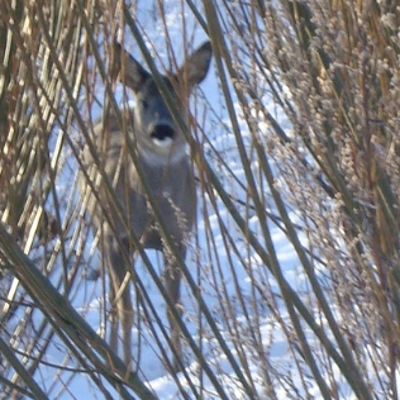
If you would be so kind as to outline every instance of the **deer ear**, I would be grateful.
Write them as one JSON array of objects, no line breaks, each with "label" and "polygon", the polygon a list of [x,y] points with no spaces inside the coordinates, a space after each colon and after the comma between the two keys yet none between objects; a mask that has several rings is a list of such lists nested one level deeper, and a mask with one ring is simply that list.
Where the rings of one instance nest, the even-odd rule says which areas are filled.
[{"label": "deer ear", "polygon": [[144,83],[150,76],[149,72],[134,58],[121,46],[121,44],[115,41],[114,44],[114,63],[112,69],[111,75],[113,80],[117,79],[118,75],[123,84],[130,88],[136,93],[138,92]]},{"label": "deer ear", "polygon": [[206,77],[210,64],[212,53],[211,43],[207,41],[200,46],[192,55],[190,55],[177,72],[177,76],[182,76],[188,83],[190,88],[191,87],[198,84]]}]

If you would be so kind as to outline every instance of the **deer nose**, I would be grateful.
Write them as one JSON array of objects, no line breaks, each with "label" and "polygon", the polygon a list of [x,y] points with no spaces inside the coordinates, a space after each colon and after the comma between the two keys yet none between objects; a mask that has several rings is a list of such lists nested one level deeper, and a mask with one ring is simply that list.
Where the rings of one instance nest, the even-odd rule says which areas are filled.
[{"label": "deer nose", "polygon": [[166,125],[162,124],[164,125],[156,125],[150,135],[153,139],[160,140],[158,141],[170,140],[174,138],[175,133],[174,129],[169,126],[170,125]]}]

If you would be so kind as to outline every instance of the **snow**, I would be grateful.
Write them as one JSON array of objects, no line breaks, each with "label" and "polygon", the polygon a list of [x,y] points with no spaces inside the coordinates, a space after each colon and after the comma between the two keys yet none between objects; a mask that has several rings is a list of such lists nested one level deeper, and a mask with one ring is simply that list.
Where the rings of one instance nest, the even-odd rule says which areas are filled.
[{"label": "snow", "polygon": [[[203,299],[211,310],[223,338],[241,368],[240,358],[245,354],[247,359],[247,371],[241,371],[250,377],[253,385],[260,395],[268,393],[263,370],[270,364],[274,370],[289,371],[294,383],[277,385],[276,391],[278,398],[288,398],[288,387],[297,385],[297,379],[292,370],[290,346],[277,321],[254,288],[252,283],[257,279],[265,285],[265,295],[278,291],[275,281],[268,272],[257,254],[249,253],[247,246],[221,201],[215,207],[207,195],[203,195],[199,202],[197,230],[191,242],[187,259],[188,267],[201,289]],[[182,398],[181,389],[187,391],[189,398],[195,398],[192,392],[194,386],[203,400],[219,399],[218,390],[200,367],[189,348],[185,348],[188,378],[181,373],[175,378],[167,372],[160,355],[160,349],[156,339],[165,342],[158,328],[148,320],[136,319],[133,334],[134,371],[138,367],[140,375],[161,400]],[[227,397],[232,400],[249,398],[239,382],[233,366],[221,350],[212,330],[203,317],[199,319],[198,303],[188,285],[182,287],[182,300],[185,323],[194,341],[199,347]],[[206,120],[204,130],[207,134],[205,149],[210,148],[210,162],[215,164],[218,173],[218,158],[221,154],[226,165],[222,166],[219,174],[226,181],[229,192],[239,199],[246,199],[246,181],[237,150],[236,140],[227,128]],[[85,282],[85,293],[78,292],[73,300],[75,307],[85,315],[85,319],[101,333],[104,328],[102,294],[102,281]],[[148,45],[159,64],[168,63],[168,55],[164,50],[165,31],[155,19],[155,10],[146,10],[145,2],[139,2],[139,19],[148,35]],[[57,379],[52,394],[65,384],[69,389],[60,395],[59,399],[80,398],[80,393],[85,393],[85,399],[103,398],[89,378],[83,374],[69,374],[65,371]],[[216,74],[212,70],[201,86],[202,95],[196,97],[196,113],[200,115],[211,104],[213,111],[219,115],[226,126],[230,125],[221,102]],[[270,229],[275,246],[278,250],[278,259],[289,280],[301,286],[302,279],[296,270],[297,261],[295,253],[279,228],[275,226]],[[175,16],[180,13],[180,5],[170,0],[165,7],[169,34],[179,57],[183,35],[180,19]],[[166,328],[165,303],[140,259],[134,265],[145,285],[147,292]],[[200,44],[207,38],[196,24],[191,14],[187,12],[185,21],[191,35],[196,36],[195,43]],[[55,341],[50,352],[56,364],[63,361],[64,347]],[[141,59],[127,29],[125,40],[126,47],[137,59]],[[146,251],[158,271],[162,268],[161,256],[154,251]],[[239,120],[243,138],[250,150],[251,142],[245,122]],[[255,231],[259,230],[260,220],[249,215],[248,224]],[[262,348],[256,351],[252,330],[257,331]],[[92,249],[93,257],[86,257],[91,265],[101,262]],[[226,241],[225,228],[229,233],[236,249]],[[91,235],[89,231],[85,252],[90,252]],[[52,378],[53,373],[49,367],[48,378]],[[231,170],[230,177],[226,173],[226,166]],[[177,386],[177,378],[182,389]],[[240,108],[236,107],[239,116]],[[280,318],[288,318],[283,314]],[[271,108],[276,109],[272,103]]]},{"label": "snow", "polygon": [[[191,240],[187,258],[188,268],[201,290],[202,297],[211,311],[220,333],[243,374],[250,378],[259,398],[271,399],[266,375],[270,379],[277,399],[311,398],[317,400],[322,397],[305,364],[295,352],[295,332],[284,332],[284,321],[290,320],[280,297],[278,285],[258,255],[248,249],[243,236],[220,200],[213,199],[203,193],[199,199],[197,230]],[[221,398],[215,385],[200,366],[189,347],[185,345],[186,375],[182,373],[175,377],[168,373],[161,357],[158,341],[165,344],[165,339],[152,319],[152,312],[145,319],[137,312],[133,336],[134,371],[138,367],[139,374],[160,400],[183,399],[182,391],[186,391],[190,399],[195,398],[193,386],[202,400],[212,400]],[[219,176],[225,180],[227,189],[234,197],[246,201],[247,184],[236,147],[236,140],[226,127],[231,123],[225,114],[215,72],[212,70],[201,86],[202,95],[197,96],[196,106],[200,115],[212,116],[207,109],[211,103],[213,110],[221,119],[220,126],[215,118],[205,121],[206,142],[205,151]],[[203,317],[199,317],[198,302],[188,285],[184,284],[182,291],[183,317],[190,335],[202,352],[228,399],[249,399],[239,381],[234,367],[223,352],[213,330]],[[79,368],[65,353],[65,347],[56,337],[47,352],[49,366],[40,368],[41,382],[56,400],[104,398],[88,376],[66,370],[58,374],[50,364]],[[71,298],[75,307],[98,332],[104,332],[104,291],[102,279],[85,281]],[[281,269],[291,286],[305,293],[308,281],[300,268],[296,253],[283,232],[277,225],[269,222],[269,228]],[[146,8],[147,1],[139,1],[140,12],[137,17],[148,35],[149,49],[168,65],[168,55],[164,50],[165,31],[155,19],[155,11]],[[172,0],[165,1],[166,19],[172,42],[179,56],[183,38],[181,22],[179,17],[181,4]],[[142,262],[139,258],[135,265],[160,319],[168,327],[164,301]],[[102,267],[89,230],[82,234],[84,259],[89,269]],[[185,22],[189,36],[194,36],[197,44],[202,43],[206,38],[187,9]],[[243,216],[254,233],[259,234],[262,222],[243,204]],[[289,122],[279,112],[270,99],[266,99],[266,104],[290,131]],[[153,251],[146,251],[158,273],[162,267],[161,256]],[[245,144],[251,153],[251,140],[245,123],[239,120]],[[126,45],[137,59],[141,58],[127,30]],[[344,385],[342,398],[352,399],[350,390]],[[120,397],[108,384],[103,382],[115,400]],[[306,329],[311,344],[316,338]],[[262,131],[268,132],[268,126],[263,123]],[[340,372],[334,369],[333,373],[340,379]],[[273,303],[272,311],[266,301]],[[258,166],[256,162],[251,166],[256,170]],[[294,212],[291,220],[297,221]],[[55,283],[59,277],[53,277]]]}]

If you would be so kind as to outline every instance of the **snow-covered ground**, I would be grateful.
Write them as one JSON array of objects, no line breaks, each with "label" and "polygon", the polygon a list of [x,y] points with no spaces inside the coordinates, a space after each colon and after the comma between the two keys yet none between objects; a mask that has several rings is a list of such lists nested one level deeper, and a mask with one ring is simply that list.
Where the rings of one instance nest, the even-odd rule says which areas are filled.
[{"label": "snow-covered ground", "polygon": [[[220,199],[212,199],[198,186],[199,196],[197,230],[192,238],[187,257],[187,265],[201,290],[201,296],[211,311],[215,322],[241,373],[248,377],[259,397],[265,399],[274,398],[269,390],[272,385],[277,399],[322,398],[308,368],[295,351],[297,344],[292,332],[285,331],[286,325],[281,322],[289,319],[276,283],[259,257],[250,248]],[[194,398],[208,400],[221,398],[216,386],[202,369],[188,346],[184,348],[188,376],[179,373],[177,379],[168,373],[160,356],[160,348],[154,336],[161,334],[149,319],[136,320],[133,336],[133,354],[141,377],[156,394],[160,400]],[[238,154],[235,137],[222,123],[229,125],[215,71],[212,67],[209,75],[203,83],[195,105],[199,116],[205,115],[204,130],[207,134],[205,150],[210,162],[226,184],[226,190],[235,198],[245,203],[247,184]],[[182,289],[185,323],[194,341],[201,350],[227,398],[231,400],[249,398],[238,379],[238,372],[226,356],[208,323],[199,315],[198,301],[185,283]],[[103,397],[87,375],[66,370],[56,375],[54,367],[40,367],[41,381],[54,399],[95,399]],[[73,304],[99,332],[104,328],[102,316],[104,294],[102,279],[84,281],[73,297]],[[299,264],[296,254],[279,227],[269,222],[269,228],[280,265],[287,281],[301,293],[307,291],[305,274],[297,269]],[[165,49],[165,30],[156,11],[148,6],[151,2],[139,1],[137,18],[148,35],[149,49],[167,64],[168,56]],[[177,56],[182,58],[183,24],[181,4],[172,0],[163,2],[169,35]],[[158,315],[167,327],[164,301],[145,269],[141,260],[137,260],[135,267],[142,279]],[[186,9],[185,20],[186,34],[197,45],[206,40],[206,35],[196,23],[190,11]],[[65,359],[64,346],[54,339],[48,351],[47,361],[56,365],[64,362],[70,368],[75,367],[71,361]],[[84,258],[93,270],[99,267],[100,261],[98,254],[93,250],[91,233],[88,231]],[[247,204],[240,207],[249,228],[256,236],[260,230],[260,222]],[[127,28],[125,46],[138,59],[143,59]],[[264,106],[277,116],[285,129],[291,130],[283,115],[276,115],[277,106],[267,99]],[[148,250],[149,258],[160,272],[163,264],[160,255]],[[250,147],[251,142],[247,132],[247,125],[242,123],[242,136]],[[222,158],[231,171],[229,176],[217,157]],[[104,382],[113,399],[119,396]],[[344,385],[341,398],[349,398]],[[307,330],[311,344],[315,338]],[[160,336],[161,346],[166,340]],[[188,397],[182,396],[183,387]],[[291,219],[297,219],[294,212]],[[196,396],[191,385],[195,386]]]},{"label": "snow-covered ground", "polygon": [[[267,269],[256,255],[249,252],[247,244],[220,200],[212,206],[208,195],[201,193],[199,187],[199,197],[197,230],[192,240],[187,259],[188,267],[201,288],[202,297],[210,309],[220,332],[243,374],[249,376],[260,398],[269,398],[266,376],[269,376],[279,399],[288,398],[293,388],[297,388],[299,398],[305,393],[302,385],[306,384],[308,392],[318,394],[311,379],[307,382],[300,383],[297,368],[306,368],[300,365],[294,366],[290,344],[278,321],[265,304],[265,296],[279,302],[272,294],[279,292]],[[238,381],[237,373],[221,349],[210,328],[203,318],[199,319],[198,302],[185,284],[182,289],[182,303],[185,309],[184,318],[188,329],[216,376],[227,397],[232,400],[249,398]],[[160,350],[147,321],[136,321],[133,336],[133,353],[142,378],[161,400],[183,398],[176,381],[166,370],[160,357]],[[232,172],[230,178],[221,166],[220,171],[231,195],[246,202],[246,182],[233,134],[218,124],[215,117],[210,117],[213,121],[206,119],[204,130],[207,135],[205,153],[209,147],[210,163],[215,166],[218,174],[218,156],[223,158]],[[45,381],[54,386],[51,392],[54,398],[67,399],[72,398],[89,399],[102,398],[89,378],[83,374],[63,372],[54,381],[53,370],[43,371]],[[91,325],[99,330],[102,323],[102,281],[86,281],[74,298],[74,305]],[[139,1],[138,19],[148,35],[149,47],[162,62],[169,63],[165,49],[165,31],[157,11],[148,7],[146,1]],[[215,386],[200,368],[190,349],[186,347],[188,381],[182,373],[178,375],[179,382],[188,394],[188,398],[196,398],[189,384],[195,385],[201,399],[208,400],[221,398]],[[224,108],[214,67],[201,86],[202,94],[197,96],[196,106],[199,115],[211,116],[214,112],[225,123],[229,125]],[[295,253],[278,227],[271,226],[270,230],[282,269],[293,286],[302,287],[302,278],[296,271],[297,260]],[[182,45],[184,36],[182,32],[181,6],[178,1],[164,2],[168,31],[177,57],[182,57]],[[144,281],[148,294],[166,327],[165,303],[140,260],[137,260],[135,267]],[[186,35],[193,37],[195,46],[207,39],[205,34],[196,23],[189,10],[185,12]],[[64,360],[64,347],[55,340],[50,352],[56,365]],[[126,29],[125,47],[138,59],[143,59]],[[257,234],[259,221],[244,204],[248,226]],[[158,269],[162,268],[161,257],[156,252],[148,251],[151,260]],[[91,267],[97,268],[100,263],[98,253],[91,257],[87,256]],[[253,286],[258,279],[266,293],[260,294]],[[242,123],[242,137],[249,143],[246,124]],[[227,230],[237,249],[228,243],[223,229]],[[90,231],[85,252],[92,253]],[[287,381],[278,382],[274,376],[286,376]],[[65,385],[68,389],[61,396],[56,395]],[[287,318],[286,311],[282,308],[281,320]],[[276,110],[274,104],[265,103],[266,107]],[[119,398],[110,388],[113,398]],[[206,109],[211,105],[213,113]],[[265,371],[268,365],[272,371]]]}]

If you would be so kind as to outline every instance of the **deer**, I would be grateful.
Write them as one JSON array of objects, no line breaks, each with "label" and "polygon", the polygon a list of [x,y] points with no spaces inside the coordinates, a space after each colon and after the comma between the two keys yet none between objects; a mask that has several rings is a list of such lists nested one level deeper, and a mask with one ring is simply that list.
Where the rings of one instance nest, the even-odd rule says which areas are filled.
[{"label": "deer", "polygon": [[[101,119],[94,122],[90,135],[92,147],[87,142],[82,151],[82,162],[87,174],[78,184],[82,196],[87,196],[87,209],[93,231],[98,235],[109,276],[109,294],[111,327],[109,341],[111,349],[118,355],[119,340],[118,333],[120,324],[122,332],[123,358],[127,366],[132,365],[132,332],[134,311],[129,287],[132,255],[137,250],[130,239],[132,232],[145,249],[154,249],[163,252],[162,284],[178,315],[182,317],[182,306],[180,300],[181,273],[176,257],[172,256],[149,203],[148,194],[152,197],[166,230],[178,249],[182,260],[186,257],[188,237],[193,229],[196,211],[196,195],[195,180],[187,147],[187,135],[174,118],[151,73],[117,42],[115,42],[113,75],[118,77],[122,84],[133,92],[136,105],[121,109],[122,121],[111,108]],[[188,125],[189,112],[187,104],[191,89],[203,81],[208,72],[212,55],[211,43],[207,41],[191,54],[175,73],[171,72],[159,75],[172,98],[181,118]],[[170,309],[166,306],[170,340],[175,350],[172,366],[174,371],[179,371],[182,365],[178,360],[182,355],[180,332]],[[105,183],[106,178],[113,189],[114,195],[113,202]],[[136,160],[130,155],[129,148],[133,149]]]}]

